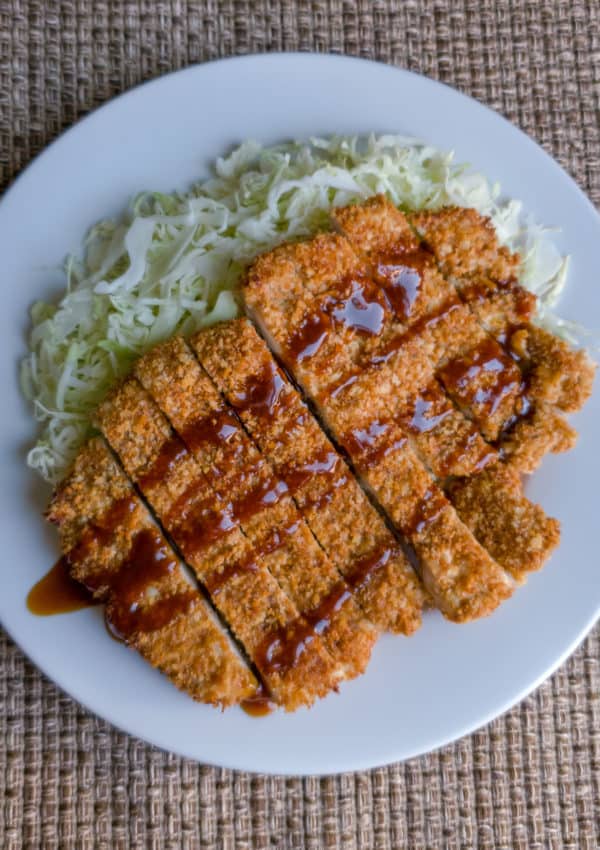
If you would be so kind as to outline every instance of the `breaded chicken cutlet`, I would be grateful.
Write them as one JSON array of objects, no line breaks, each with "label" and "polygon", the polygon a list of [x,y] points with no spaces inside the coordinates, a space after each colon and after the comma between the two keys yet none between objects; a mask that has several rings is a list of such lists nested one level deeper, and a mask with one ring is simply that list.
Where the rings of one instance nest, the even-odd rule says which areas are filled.
[{"label": "breaded chicken cutlet", "polygon": [[253,697],[258,689],[258,682],[237,648],[197,588],[189,581],[179,558],[169,544],[103,441],[95,437],[80,451],[70,474],[56,491],[46,515],[59,529],[63,551],[72,576],[90,590],[96,598],[106,603],[106,620],[123,640],[195,699],[225,707]]},{"label": "breaded chicken cutlet", "polygon": [[[333,211],[333,230],[295,244],[285,244],[259,257],[249,268],[241,294],[261,333],[245,318],[200,331],[189,342],[177,336],[144,355],[127,378],[99,408],[95,421],[119,462],[99,438],[82,450],[72,473],[53,499],[49,517],[58,523],[73,575],[107,602],[107,616],[127,631],[127,641],[197,699],[225,706],[264,694],[289,711],[308,704],[364,671],[380,631],[410,634],[420,625],[422,609],[431,603],[457,623],[489,614],[547,559],[559,540],[559,524],[524,496],[521,474],[533,471],[546,453],[570,449],[576,436],[563,414],[580,408],[590,393],[595,369],[589,358],[534,324],[536,298],[517,284],[519,258],[500,245],[492,225],[473,210],[450,208],[407,216],[378,195],[366,203]],[[132,591],[123,579],[142,531],[162,554],[166,569],[132,567]],[[157,629],[132,628],[131,600],[140,618],[155,607]],[[184,577],[181,557],[195,574],[202,592]],[[177,642],[192,661],[190,670],[177,654]],[[123,500],[135,508],[110,513]],[[106,516],[112,516],[112,535],[105,535]],[[167,623],[162,612],[178,609]]]},{"label": "breaded chicken cutlet", "polygon": [[175,337],[139,360],[134,369],[135,375],[168,417],[172,426],[208,477],[216,491],[229,505],[230,514],[259,553],[264,553],[264,560],[273,576],[307,621],[319,623],[318,633],[333,660],[340,682],[364,672],[378,632],[357,603],[350,586],[314,538],[291,496],[287,485],[256,447],[182,338]]},{"label": "breaded chicken cutlet", "polygon": [[266,537],[269,529],[260,530],[254,539],[244,533],[228,502],[213,488],[210,478],[171,426],[151,397],[136,379],[130,377],[99,407],[97,423],[131,479],[139,488],[161,524],[165,528],[208,593],[213,603],[259,672],[269,692],[278,703],[291,710],[308,704],[337,686],[343,674],[326,649],[320,636],[312,633],[312,627],[278,583],[272,562],[280,556]]},{"label": "breaded chicken cutlet", "polygon": [[411,635],[420,625],[424,596],[424,590],[397,541],[359,486],[351,471],[310,412],[298,393],[278,366],[266,345],[247,319],[219,324],[197,334],[190,341],[203,367],[223,393],[264,455],[270,459],[277,473],[284,482],[315,537],[354,590],[359,603],[371,621],[382,630]]},{"label": "breaded chicken cutlet", "polygon": [[[312,400],[339,445],[347,451],[359,475],[396,526],[417,549],[423,575],[438,605],[452,618],[465,619],[494,607],[509,591],[501,572],[520,582],[530,570],[539,569],[559,540],[558,524],[524,497],[517,477],[504,474],[503,462],[518,460],[527,472],[545,450],[564,450],[572,445],[572,429],[556,410],[548,410],[548,396],[536,404],[531,401],[532,381],[511,355],[461,299],[454,283],[445,277],[431,252],[420,241],[407,217],[380,197],[364,204],[335,211],[334,219],[340,233],[322,234],[304,244],[283,246],[258,259],[248,273],[244,294],[251,313],[286,366]],[[441,587],[418,551],[416,532],[442,517],[451,524],[453,545],[458,547],[462,558],[449,554],[450,573],[438,572],[441,559],[433,554]],[[486,528],[464,509],[470,487],[486,487],[495,509],[486,517]],[[449,576],[464,582],[462,601],[450,598]],[[456,478],[462,480],[461,516],[445,501],[457,498]],[[484,557],[465,558],[465,553],[476,552],[467,530],[484,546]],[[563,355],[562,362],[588,365],[583,355]],[[493,563],[485,560],[493,534],[498,536]],[[403,504],[389,482],[404,482]],[[579,382],[581,399],[589,391],[590,375]],[[514,551],[507,558],[509,535]],[[491,584],[487,593],[485,572]],[[456,570],[461,560],[466,569]],[[425,508],[427,523],[420,517]]]}]

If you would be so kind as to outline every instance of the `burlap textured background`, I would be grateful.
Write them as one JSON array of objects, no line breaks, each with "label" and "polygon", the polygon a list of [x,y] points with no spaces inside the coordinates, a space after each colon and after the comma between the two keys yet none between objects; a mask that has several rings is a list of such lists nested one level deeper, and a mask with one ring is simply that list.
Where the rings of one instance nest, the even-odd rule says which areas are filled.
[{"label": "burlap textured background", "polygon": [[[158,751],[115,730],[73,703],[34,669],[7,637],[0,637],[0,846],[9,850],[20,848],[269,848],[273,850],[423,848],[565,848],[589,850],[600,847],[600,635],[597,629],[568,663],[530,698],[482,731],[436,753],[401,765],[321,780],[267,778],[205,767]],[[293,49],[345,52],[383,60],[442,79],[498,109],[533,136],[566,167],[596,203],[600,203],[600,7],[597,0],[514,0],[350,1],[345,0],[158,2],[0,0],[0,182],[3,188],[35,154],[80,116],[135,83],[192,63],[235,53]]]}]

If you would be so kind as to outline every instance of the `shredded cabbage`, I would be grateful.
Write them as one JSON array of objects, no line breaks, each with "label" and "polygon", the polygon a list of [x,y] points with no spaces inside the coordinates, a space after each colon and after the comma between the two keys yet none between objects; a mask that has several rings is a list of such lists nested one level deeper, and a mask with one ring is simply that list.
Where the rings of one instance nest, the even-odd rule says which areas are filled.
[{"label": "shredded cabbage", "polygon": [[267,148],[249,140],[215,164],[213,176],[186,194],[143,193],[134,199],[122,221],[100,221],[88,234],[83,258],[69,257],[66,262],[66,292],[58,304],[38,302],[31,309],[32,326],[28,354],[22,364],[21,383],[42,430],[26,461],[52,484],[60,481],[80,445],[92,431],[91,414],[113,383],[128,371],[133,360],[154,344],[176,333],[188,334],[201,327],[236,316],[238,309],[235,293],[243,268],[259,253],[289,238],[309,235],[327,222],[329,209],[382,192],[404,209],[434,208],[449,203],[472,206],[492,218],[502,242],[522,254],[521,282],[539,296],[540,320],[572,340],[582,339],[579,326],[561,321],[550,313],[565,283],[569,259],[560,255],[544,228],[523,216],[519,201],[501,199],[499,185],[455,162],[453,156],[409,138],[388,135],[363,139],[355,137],[319,138]]}]

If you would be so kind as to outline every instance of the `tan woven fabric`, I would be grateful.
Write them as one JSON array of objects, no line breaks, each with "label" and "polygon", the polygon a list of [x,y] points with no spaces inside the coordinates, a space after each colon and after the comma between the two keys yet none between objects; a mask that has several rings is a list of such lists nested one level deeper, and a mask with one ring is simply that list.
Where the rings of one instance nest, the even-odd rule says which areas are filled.
[{"label": "tan woven fabric", "polygon": [[[0,846],[4,848],[269,848],[273,850],[424,848],[566,848],[592,850],[600,846],[600,631],[595,632],[573,658],[533,696],[485,729],[437,753],[403,764],[366,773],[319,779],[266,778],[204,767],[163,753],[118,732],[77,706],[40,675],[7,638],[0,638]],[[530,133],[571,172],[596,203],[600,203],[600,6],[597,0],[497,0],[435,0],[431,2],[368,0],[182,2],[59,0],[0,0],[0,181],[3,187],[48,142],[85,112],[135,83],[187,64],[233,53],[294,49],[345,52],[381,59],[445,80],[493,106]]]}]

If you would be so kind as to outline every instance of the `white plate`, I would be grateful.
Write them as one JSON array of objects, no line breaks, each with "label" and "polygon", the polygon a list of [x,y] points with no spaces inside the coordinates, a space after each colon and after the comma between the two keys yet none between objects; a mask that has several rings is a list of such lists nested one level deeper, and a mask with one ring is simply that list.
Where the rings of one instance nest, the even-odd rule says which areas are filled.
[{"label": "white plate", "polygon": [[82,234],[93,221],[121,211],[130,196],[140,190],[185,188],[230,146],[250,137],[267,143],[319,133],[401,132],[426,139],[501,182],[506,193],[522,199],[541,222],[562,227],[558,245],[573,257],[569,288],[561,306],[563,314],[598,327],[600,312],[597,256],[600,243],[600,218],[570,178],[533,142],[499,116],[457,92],[425,78],[374,63],[340,57],[290,54],[242,58],[194,67],[143,86],[109,103],[65,134],[27,169],[0,204],[4,297],[0,318],[0,364],[2,388],[0,528],[2,543],[0,614],[5,627],[36,664],[76,699],[116,725],[163,748],[216,765],[277,773],[326,773],[367,768],[424,753],[481,726],[528,694],[566,658],[592,626],[600,607],[597,554],[599,455],[594,437],[600,432],[600,392],[576,419],[581,441],[570,455],[548,459],[531,483],[529,494],[563,522],[562,546],[545,569],[488,620],[458,627],[428,613],[422,628],[412,639],[384,637],[376,648],[367,674],[309,710],[254,719],[235,709],[222,714],[193,702],[131,652],[106,636],[98,609],[49,618],[32,617],[25,608],[26,592],[56,558],[56,538],[39,516],[48,494],[24,464],[24,453],[34,434],[31,416],[17,389],[17,360],[23,355],[28,306],[33,299],[58,293],[64,282],[57,269],[67,252],[80,249]]}]

